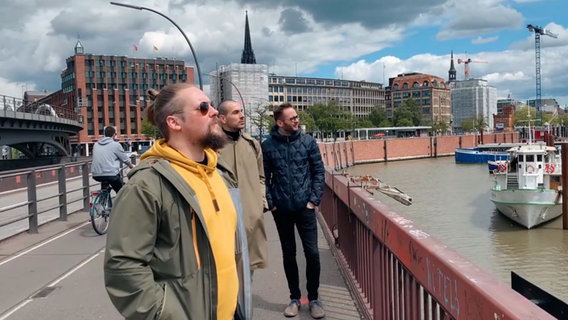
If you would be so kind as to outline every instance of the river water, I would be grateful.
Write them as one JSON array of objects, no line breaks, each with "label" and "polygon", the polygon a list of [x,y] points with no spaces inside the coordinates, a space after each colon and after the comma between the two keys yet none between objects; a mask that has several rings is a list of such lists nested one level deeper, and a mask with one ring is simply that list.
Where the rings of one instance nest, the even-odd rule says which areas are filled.
[{"label": "river water", "polygon": [[453,156],[434,159],[410,160],[360,165],[346,169],[350,175],[371,175],[392,186],[397,187],[412,197],[413,202],[412,206],[405,206],[386,196],[376,192],[375,197],[418,226],[463,256],[510,286],[510,271],[514,272],[560,299],[568,303],[568,230],[562,230],[562,217],[534,229],[528,230],[516,224],[496,211],[494,205],[489,199],[489,189],[493,181],[485,164],[455,164]]}]

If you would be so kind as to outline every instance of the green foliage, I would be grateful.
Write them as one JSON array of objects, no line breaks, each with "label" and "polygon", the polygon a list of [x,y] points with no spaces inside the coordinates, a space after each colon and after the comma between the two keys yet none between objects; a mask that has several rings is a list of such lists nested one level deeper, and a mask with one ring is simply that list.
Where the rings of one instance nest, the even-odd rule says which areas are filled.
[{"label": "green foliage", "polygon": [[530,117],[531,125],[534,125],[534,122],[536,118],[536,110],[532,107],[526,106],[518,109],[514,112],[513,117],[513,122],[515,126],[528,126],[529,124],[529,115],[530,113]]},{"label": "green foliage", "polygon": [[270,104],[265,104],[267,105],[262,105],[257,108],[255,113],[250,116],[250,120],[253,125],[263,132],[263,134],[270,132],[271,129],[275,122],[272,115],[272,111],[274,106]]},{"label": "green foliage", "polygon": [[419,126],[422,121],[422,116],[419,108],[418,108],[414,99],[406,99],[402,105],[396,108],[393,114],[393,122],[394,126],[398,127],[407,126]]},{"label": "green foliage", "polygon": [[152,138],[157,139],[161,137],[159,129],[148,121],[145,117],[142,120],[141,129],[141,133],[147,136]]},{"label": "green foliage", "polygon": [[388,120],[386,111],[382,108],[378,106],[374,107],[372,111],[369,113],[368,118],[372,125],[371,127],[376,127],[380,126],[380,124],[385,122],[385,121],[389,123],[389,127],[390,126],[390,122],[388,122]]},{"label": "green foliage", "polygon": [[461,129],[465,132],[481,131],[488,126],[484,118],[480,117],[478,118],[472,118],[464,119],[461,123]]},{"label": "green foliage", "polygon": [[355,124],[352,116],[349,112],[343,111],[335,102],[331,102],[326,105],[324,104],[317,104],[310,107],[306,110],[313,120],[315,125],[315,129],[321,131],[326,136],[330,134],[336,136],[338,130],[349,130]]},{"label": "green foliage", "polygon": [[443,134],[447,132],[449,128],[449,126],[446,122],[442,121],[437,121],[431,125],[433,134],[434,133],[439,133]]},{"label": "green foliage", "polygon": [[300,125],[306,126],[305,127],[305,132],[312,132],[316,130],[316,127],[315,122],[311,115],[305,111],[300,111],[298,112],[297,112],[300,119]]},{"label": "green foliage", "polygon": [[[369,128],[377,126],[372,122],[372,121],[367,118],[360,118],[355,122],[355,126],[352,128]],[[385,121],[390,124],[386,118]]]}]

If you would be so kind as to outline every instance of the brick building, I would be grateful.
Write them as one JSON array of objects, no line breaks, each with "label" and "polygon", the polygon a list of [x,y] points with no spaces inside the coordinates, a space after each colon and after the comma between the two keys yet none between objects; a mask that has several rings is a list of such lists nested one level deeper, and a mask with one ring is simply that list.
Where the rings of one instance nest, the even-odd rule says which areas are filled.
[{"label": "brick building", "polygon": [[72,146],[83,156],[90,156],[93,144],[104,134],[104,128],[109,125],[116,127],[119,141],[128,145],[135,151],[151,142],[151,137],[147,137],[141,133],[143,111],[150,103],[146,96],[146,91],[151,88],[160,89],[168,84],[180,82],[194,83],[194,69],[185,65],[184,61],[159,57],[151,59],[141,58],[130,58],[126,56],[86,54],[80,40],[75,47],[74,55],[66,59],[66,67],[61,73],[62,89],[41,99],[38,103],[44,103],[54,106],[58,112],[83,123],[84,127],[71,141]]},{"label": "brick building", "polygon": [[420,110],[424,124],[431,124],[443,122],[449,125],[451,116],[451,101],[450,90],[443,78],[427,74],[413,72],[400,74],[393,78],[389,78],[389,85],[385,99],[387,118],[392,119],[396,108],[402,106],[406,100],[413,99]]}]

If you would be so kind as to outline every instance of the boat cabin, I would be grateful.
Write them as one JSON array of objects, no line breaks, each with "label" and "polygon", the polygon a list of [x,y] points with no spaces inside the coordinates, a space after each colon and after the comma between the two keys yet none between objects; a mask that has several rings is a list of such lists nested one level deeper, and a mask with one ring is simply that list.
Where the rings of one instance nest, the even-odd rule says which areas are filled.
[{"label": "boat cabin", "polygon": [[559,158],[555,156],[556,148],[542,144],[531,144],[511,148],[508,150],[509,154],[509,158],[505,170],[501,170],[496,175],[496,183],[502,189],[510,189],[514,188],[523,189],[557,189],[560,184],[561,168],[561,163]]}]

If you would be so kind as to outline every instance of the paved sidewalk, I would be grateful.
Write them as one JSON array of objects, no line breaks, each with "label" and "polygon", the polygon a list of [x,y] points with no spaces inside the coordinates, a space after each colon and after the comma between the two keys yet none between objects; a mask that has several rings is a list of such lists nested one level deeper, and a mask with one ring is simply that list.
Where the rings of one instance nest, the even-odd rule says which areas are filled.
[{"label": "paved sidewalk", "polygon": [[[292,318],[285,318],[282,313],[289,300],[289,294],[282,264],[280,245],[272,216],[271,214],[266,214],[265,218],[268,240],[269,268],[257,270],[253,278],[253,311],[254,319],[266,320],[279,319],[311,319],[307,306],[303,304],[298,317]],[[325,319],[348,320],[361,319],[353,301],[320,228],[319,233],[319,242],[322,270],[320,282],[320,298],[326,311]],[[23,233],[0,242],[0,260],[8,257],[71,228],[88,222],[88,212],[77,212],[69,216],[67,221],[55,221],[40,227],[38,234]],[[298,237],[298,262],[299,266],[302,292],[305,296],[305,265],[301,244]],[[101,286],[100,303],[106,308],[114,309]],[[85,297],[78,296],[75,305],[80,306]],[[100,276],[102,285],[102,268],[92,275]]]},{"label": "paved sidewalk", "polygon": [[[275,319],[311,319],[307,305],[302,305],[298,316],[294,318],[287,318],[283,316],[283,312],[289,301],[289,292],[283,268],[280,244],[272,215],[268,212],[265,216],[265,226],[267,231],[269,260],[268,268],[258,270],[254,273],[252,290],[253,294],[253,313],[254,319],[270,320]],[[321,271],[319,295],[326,313],[325,319],[350,320],[361,319],[350,293],[339,270],[335,258],[332,254],[320,227],[318,233],[318,242],[320,250]],[[306,300],[305,263],[300,239],[297,235],[297,257],[300,276],[300,287],[303,295],[302,304]]]}]

